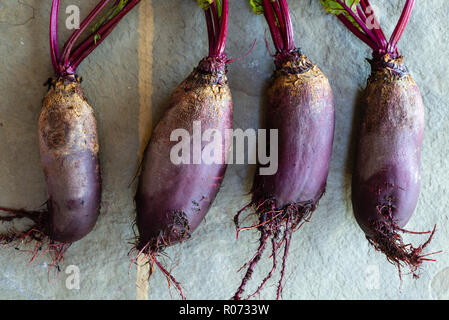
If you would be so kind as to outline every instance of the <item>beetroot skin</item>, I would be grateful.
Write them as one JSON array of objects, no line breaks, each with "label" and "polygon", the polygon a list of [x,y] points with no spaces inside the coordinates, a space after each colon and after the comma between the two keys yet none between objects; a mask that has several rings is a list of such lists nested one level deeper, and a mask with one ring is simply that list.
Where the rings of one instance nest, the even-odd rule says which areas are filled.
[{"label": "beetroot skin", "polygon": [[388,259],[398,265],[402,261],[408,264],[414,274],[422,260],[420,256],[422,249],[427,243],[417,248],[405,247],[397,232],[402,230],[411,217],[416,207],[419,195],[421,180],[420,166],[424,124],[424,112],[423,101],[418,87],[404,65],[403,58],[392,59],[387,55],[372,62],[373,71],[369,79],[364,98],[360,131],[358,136],[357,153],[352,188],[352,200],[356,219],[371,243],[379,250],[385,253]]},{"label": "beetroot skin", "polygon": [[99,150],[96,121],[93,109],[88,103],[78,82],[67,82],[61,80],[55,82],[44,100],[43,106],[39,118],[39,138],[42,162],[47,185],[48,201],[48,218],[47,233],[51,239],[59,242],[70,243],[79,240],[88,234],[93,228],[99,215],[101,196],[101,180],[98,154]]},{"label": "beetroot skin", "polygon": [[[147,252],[155,253],[167,246],[186,240],[203,220],[218,192],[226,170],[225,157],[227,149],[223,147],[223,164],[173,164],[170,160],[170,154],[173,147],[179,141],[170,141],[170,135],[176,129],[185,129],[192,135],[194,121],[201,121],[202,132],[208,129],[215,129],[225,137],[225,129],[232,129],[233,109],[231,94],[227,81],[224,61],[214,58],[206,58],[199,65],[175,91],[171,98],[169,107],[162,119],[156,127],[145,152],[139,184],[136,196],[137,222],[139,233],[138,249],[147,248]],[[201,142],[203,147],[209,142]],[[191,150],[193,150],[193,141],[191,141]]]},{"label": "beetroot skin", "polygon": [[277,129],[279,134],[279,162],[277,174],[271,175],[256,175],[254,187],[254,202],[258,203],[267,199],[275,199],[277,208],[284,208],[295,203],[307,207],[313,207],[324,193],[329,169],[334,133],[334,108],[332,91],[327,79],[318,67],[297,51],[283,57],[278,56],[278,66],[272,84],[268,90],[268,108],[266,116],[266,129]]}]

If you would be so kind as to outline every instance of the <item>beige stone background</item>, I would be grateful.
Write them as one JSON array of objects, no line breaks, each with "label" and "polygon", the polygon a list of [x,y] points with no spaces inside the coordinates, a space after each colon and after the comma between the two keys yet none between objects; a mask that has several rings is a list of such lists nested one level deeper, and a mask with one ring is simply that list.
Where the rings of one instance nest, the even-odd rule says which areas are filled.
[{"label": "beige stone background", "polygon": [[[296,43],[328,75],[335,94],[336,116],[336,136],[327,191],[311,221],[294,235],[290,253],[284,299],[449,299],[449,202],[448,198],[449,94],[448,23],[449,11],[445,0],[418,0],[412,18],[399,46],[416,81],[420,85],[426,108],[426,129],[423,151],[423,182],[419,205],[407,228],[413,230],[430,230],[436,222],[438,229],[430,250],[445,250],[437,256],[438,262],[425,263],[419,281],[405,274],[401,286],[396,268],[369,246],[353,217],[350,199],[353,127],[358,101],[369,74],[369,49],[342,27],[336,18],[325,14],[317,0],[290,0]],[[48,258],[44,256],[28,265],[29,254],[10,247],[0,247],[0,299],[136,299],[136,269],[127,255],[132,246],[134,212],[132,179],[137,167],[140,148],[165,109],[171,92],[207,52],[206,31],[203,15],[193,0],[143,0],[139,7],[128,15],[110,36],[79,68],[86,93],[98,117],[104,187],[102,212],[94,231],[70,248],[58,279],[49,282],[47,278]],[[45,186],[39,158],[36,120],[46,88],[42,85],[52,74],[48,42],[49,0],[0,0],[0,205],[36,209],[46,200]],[[227,299],[232,296],[242,277],[235,271],[253,255],[259,235],[255,232],[243,232],[237,242],[232,219],[236,211],[248,202],[253,165],[230,165],[221,190],[205,221],[190,241],[167,250],[164,262],[173,268],[174,275],[182,284],[188,299]],[[259,127],[263,89],[273,69],[272,59],[268,55],[263,39],[267,27],[263,19],[252,14],[246,0],[231,0],[231,21],[227,54],[232,58],[244,55],[256,37],[258,41],[250,56],[229,65],[229,77],[235,104],[235,127],[244,129]],[[387,35],[391,33],[401,12],[404,1],[372,0]],[[162,273],[156,272],[150,283],[149,299],[178,299],[176,292],[169,289]],[[79,290],[67,290],[65,268],[70,265],[78,266],[81,278]],[[97,1],[62,0],[61,19],[66,19],[65,7],[70,4],[80,5],[84,17]],[[271,265],[267,258],[256,270],[255,280],[261,280]],[[260,298],[273,299],[277,276],[261,294]],[[423,236],[405,235],[415,245],[424,240]],[[61,21],[61,42],[70,35]]]}]

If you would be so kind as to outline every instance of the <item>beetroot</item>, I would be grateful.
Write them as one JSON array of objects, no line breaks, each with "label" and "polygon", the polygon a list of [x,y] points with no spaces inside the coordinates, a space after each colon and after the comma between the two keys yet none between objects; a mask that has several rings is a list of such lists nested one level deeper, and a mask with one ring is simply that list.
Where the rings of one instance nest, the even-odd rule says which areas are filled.
[{"label": "beetroot", "polygon": [[[168,109],[154,131],[145,152],[137,192],[135,198],[137,214],[136,222],[139,233],[138,241],[136,247],[140,254],[148,255],[151,265],[156,264],[161,270],[176,286],[184,299],[180,285],[158,261],[158,254],[167,247],[188,239],[205,217],[220,188],[226,169],[225,159],[228,149],[223,138],[220,142],[222,154],[218,156],[221,160],[210,164],[195,160],[195,155],[189,156],[186,163],[175,163],[170,156],[178,142],[171,139],[172,133],[180,129],[189,134],[194,134],[194,126],[196,122],[201,124],[201,135],[207,130],[214,130],[225,137],[225,129],[232,129],[233,111],[232,98],[226,74],[226,56],[224,52],[228,26],[228,0],[223,0],[222,3],[204,1],[200,3],[205,11],[209,37],[209,56],[203,59],[193,71],[174,92],[171,98]],[[188,142],[191,150],[195,151],[194,138]],[[200,150],[204,149],[208,142],[202,141]]]},{"label": "beetroot", "polygon": [[48,214],[46,227],[46,234],[54,241],[65,243],[71,243],[81,239],[91,231],[95,224],[99,214],[101,195],[101,184],[98,154],[99,149],[98,142],[96,121],[92,107],[88,104],[78,81],[59,80],[55,82],[44,100],[38,123],[40,148],[43,167],[47,185],[47,192],[49,196],[47,203]]},{"label": "beetroot", "polygon": [[46,203],[47,209],[43,211],[31,211],[0,208],[9,215],[0,217],[0,221],[9,221],[26,217],[34,221],[35,225],[21,234],[7,234],[0,237],[1,242],[11,242],[15,240],[38,240],[35,250],[42,250],[42,241],[48,240],[48,250],[55,252],[54,264],[63,259],[63,254],[70,244],[83,238],[92,230],[99,216],[101,196],[101,180],[98,154],[99,150],[96,121],[93,110],[84,95],[80,77],[76,76],[77,67],[107,36],[117,24],[140,0],[133,0],[126,3],[116,2],[99,22],[91,28],[91,35],[76,47],[74,45],[93,20],[103,11],[110,1],[102,0],[86,18],[65,44],[61,55],[58,46],[58,23],[60,0],[53,0],[52,4],[50,30],[50,41],[51,57],[56,77],[48,82],[49,90],[43,102],[43,106],[38,119],[38,130],[40,151],[47,187],[48,200]]},{"label": "beetroot", "polygon": [[265,0],[259,2],[251,1],[256,13],[264,13],[269,26],[276,49],[275,63],[276,69],[267,92],[268,106],[265,129],[278,130],[279,139],[278,170],[274,175],[261,175],[258,170],[254,179],[251,203],[236,215],[235,220],[238,232],[243,229],[239,225],[240,215],[245,209],[253,207],[258,219],[258,225],[248,228],[257,228],[260,233],[259,247],[255,255],[245,266],[247,271],[233,299],[241,299],[248,282],[269,241],[271,241],[273,265],[271,270],[251,297],[258,293],[275,272],[277,265],[277,252],[283,249],[283,255],[281,275],[277,291],[277,299],[281,297],[288,250],[293,232],[301,227],[304,222],[309,220],[311,215],[325,191],[329,170],[334,134],[334,105],[332,91],[327,79],[320,69],[297,49],[294,44],[292,28],[286,0],[275,1]]},{"label": "beetroot", "polygon": [[[192,133],[194,121],[201,121],[202,132],[212,129],[218,130],[224,135],[226,129],[231,129],[233,112],[231,95],[225,73],[225,62],[223,58],[210,57],[201,61],[199,65],[175,91],[172,96],[167,111],[155,129],[145,152],[136,200],[137,214],[137,224],[139,231],[139,248],[148,244],[152,251],[187,239],[203,220],[217,194],[224,176],[226,168],[226,164],[175,164],[170,161],[170,153],[177,142],[170,141],[171,132],[181,127]],[[203,147],[208,143],[203,142]]]},{"label": "beetroot", "polygon": [[417,233],[403,229],[411,217],[416,207],[420,191],[421,177],[421,154],[424,124],[424,108],[420,90],[405,66],[404,59],[398,52],[397,44],[409,20],[414,4],[414,0],[407,0],[401,17],[389,41],[387,41],[377,19],[373,16],[375,25],[374,29],[368,27],[366,13],[374,14],[368,0],[355,1],[351,8],[341,0],[330,1],[321,0],[329,12],[334,13],[352,32],[373,49],[373,57],[370,61],[372,71],[363,98],[361,122],[357,143],[357,150],[352,185],[352,200],[355,217],[370,243],[379,251],[383,252],[389,261],[397,266],[400,272],[403,265],[408,266],[414,277],[418,277],[417,271],[422,262],[429,259],[421,252],[429,243],[435,231],[435,227],[427,242],[415,248],[411,244],[405,245],[399,232]]}]

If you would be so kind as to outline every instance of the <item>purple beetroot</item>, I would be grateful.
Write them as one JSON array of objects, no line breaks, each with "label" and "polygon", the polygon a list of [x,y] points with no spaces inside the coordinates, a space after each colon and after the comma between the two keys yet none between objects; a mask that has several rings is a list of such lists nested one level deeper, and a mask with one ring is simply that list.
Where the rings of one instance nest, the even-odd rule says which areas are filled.
[{"label": "purple beetroot", "polygon": [[373,50],[373,57],[370,61],[372,71],[365,90],[361,114],[361,123],[357,141],[357,150],[352,185],[352,200],[355,217],[370,243],[379,251],[383,252],[389,261],[397,266],[400,273],[402,265],[408,266],[414,277],[418,277],[417,271],[423,261],[430,260],[422,252],[432,239],[435,229],[431,233],[429,239],[423,244],[417,247],[404,243],[399,232],[416,233],[403,229],[411,217],[416,207],[420,191],[421,177],[421,154],[424,124],[424,108],[420,90],[405,66],[404,59],[398,52],[397,44],[402,35],[411,15],[415,0],[407,0],[401,18],[388,42],[368,0],[354,1],[352,5],[339,0],[321,0],[328,12],[335,14],[344,25]]},{"label": "purple beetroot", "polygon": [[102,0],[85,19],[77,30],[71,36],[65,44],[61,53],[58,47],[58,23],[60,0],[53,0],[51,12],[50,31],[50,49],[55,78],[48,81],[49,90],[43,101],[43,106],[38,119],[38,132],[41,157],[47,186],[48,201],[46,203],[47,209],[43,211],[31,211],[0,208],[9,215],[0,217],[0,221],[10,221],[21,218],[28,218],[35,222],[34,226],[21,234],[6,234],[1,236],[0,240],[7,243],[17,240],[37,240],[35,256],[41,248],[43,241],[48,240],[48,250],[55,253],[54,263],[61,261],[64,253],[70,244],[83,238],[92,230],[99,216],[101,196],[101,175],[98,155],[99,150],[96,121],[93,108],[89,105],[81,86],[81,79],[77,75],[77,67],[107,36],[119,22],[140,0],[129,1],[125,3],[117,2],[109,8],[106,14],[91,29],[91,34],[75,48],[75,44],[81,35],[106,7],[110,1]]},{"label": "purple beetroot", "polygon": [[[195,122],[201,124],[201,135],[207,130],[213,130],[225,138],[227,129],[232,129],[233,109],[231,94],[227,78],[225,46],[227,37],[229,4],[227,0],[210,2],[206,0],[199,3],[205,12],[209,38],[209,53],[173,93],[167,111],[156,127],[145,150],[137,192],[135,198],[137,214],[136,221],[139,235],[136,247],[140,254],[148,255],[151,265],[156,264],[160,269],[177,287],[183,297],[180,285],[162,265],[158,260],[158,254],[167,247],[187,240],[203,220],[219,191],[226,169],[225,161],[227,150],[224,138],[218,143],[223,145],[219,161],[209,164],[202,161],[196,163],[192,154],[186,163],[177,163],[171,160],[171,154],[178,142],[171,139],[172,133],[180,129],[193,135]],[[189,142],[190,150],[195,151],[193,139]],[[201,150],[209,143],[202,141]]]},{"label": "purple beetroot", "polygon": [[[233,299],[237,300],[241,299],[247,284],[266,247],[271,243],[273,264],[269,273],[255,291],[247,297],[252,297],[258,293],[275,272],[277,265],[277,252],[283,249],[281,276],[277,290],[277,298],[281,298],[287,256],[293,232],[301,227],[303,223],[309,219],[325,191],[329,170],[334,134],[334,104],[332,91],[327,78],[320,69],[295,47],[291,20],[286,0],[273,1],[272,0],[250,1],[256,13],[265,15],[276,50],[275,61],[276,69],[267,92],[268,104],[265,129],[270,130],[278,130],[278,171],[272,175],[261,175],[257,170],[252,189],[252,202],[236,215],[235,220],[238,232],[244,229],[257,228],[260,233],[259,246],[256,253],[246,265],[247,271]],[[239,216],[245,209],[253,207],[259,222],[253,227],[243,228],[239,226]]]}]

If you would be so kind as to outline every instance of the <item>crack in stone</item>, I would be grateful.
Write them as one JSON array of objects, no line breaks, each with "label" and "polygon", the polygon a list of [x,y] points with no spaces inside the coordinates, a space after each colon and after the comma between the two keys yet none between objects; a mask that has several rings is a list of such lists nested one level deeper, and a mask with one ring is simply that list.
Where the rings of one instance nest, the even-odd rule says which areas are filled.
[{"label": "crack in stone", "polygon": [[[31,5],[23,2],[24,1],[18,0],[17,1],[18,5],[26,7],[31,8],[32,12],[32,15],[27,19],[23,22],[19,23],[13,23],[6,21],[1,21],[0,19],[0,24],[5,24],[11,26],[21,26],[25,25],[31,21],[35,19],[35,13],[36,9]],[[0,2],[0,10],[2,9],[1,4]]]}]

